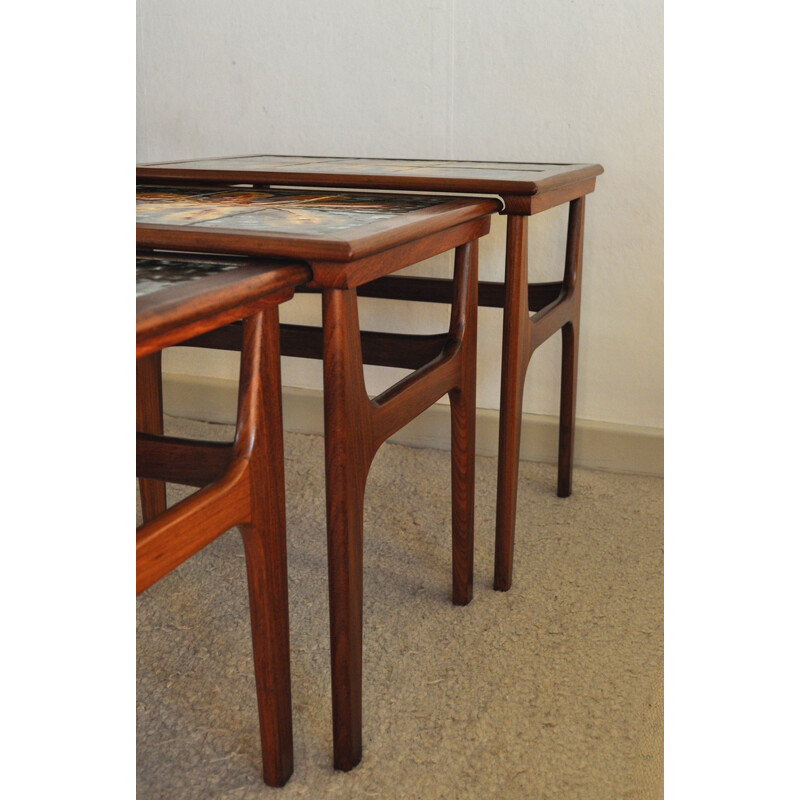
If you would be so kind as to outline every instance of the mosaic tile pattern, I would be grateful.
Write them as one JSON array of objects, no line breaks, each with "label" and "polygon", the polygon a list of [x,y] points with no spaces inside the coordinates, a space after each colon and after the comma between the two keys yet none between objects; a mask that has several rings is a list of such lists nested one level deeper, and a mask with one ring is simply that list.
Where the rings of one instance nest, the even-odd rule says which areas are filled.
[{"label": "mosaic tile pattern", "polygon": [[286,190],[224,190],[139,187],[137,191],[137,223],[215,227],[239,230],[261,230],[294,235],[305,232],[324,235],[359,227],[417,210],[443,204],[451,200],[446,197],[424,196],[399,197],[394,195],[317,192],[302,192]]},{"label": "mosaic tile pattern", "polygon": [[137,298],[192,281],[237,268],[240,263],[213,261],[204,261],[200,259],[179,260],[144,257],[136,256],[136,294]]}]

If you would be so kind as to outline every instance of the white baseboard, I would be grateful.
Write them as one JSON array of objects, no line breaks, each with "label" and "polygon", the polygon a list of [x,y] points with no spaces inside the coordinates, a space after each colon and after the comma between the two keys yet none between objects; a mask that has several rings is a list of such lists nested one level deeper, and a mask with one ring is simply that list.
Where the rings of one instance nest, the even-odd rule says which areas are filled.
[{"label": "white baseboard", "polygon": [[[663,476],[664,439],[662,429],[577,419],[574,464],[585,468]],[[165,413],[174,416],[226,424],[234,424],[238,389],[238,381],[174,373],[164,373],[163,384]],[[284,386],[283,395],[284,428],[288,431],[322,435],[324,423],[322,391]],[[450,413],[447,404],[436,404],[395,434],[389,441],[411,446],[450,449]],[[556,416],[523,414],[520,456],[522,460],[555,463],[557,459],[558,421]],[[476,450],[480,455],[497,455],[498,410],[477,409]]]}]

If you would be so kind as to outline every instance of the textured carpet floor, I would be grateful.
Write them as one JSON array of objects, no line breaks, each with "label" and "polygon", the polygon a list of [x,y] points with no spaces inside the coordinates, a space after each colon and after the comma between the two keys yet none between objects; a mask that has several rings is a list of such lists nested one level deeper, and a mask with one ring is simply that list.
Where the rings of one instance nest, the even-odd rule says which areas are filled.
[{"label": "textured carpet floor", "polygon": [[[315,800],[322,798],[496,798],[646,800],[663,796],[663,480],[575,469],[572,498],[555,497],[555,466],[527,463],[521,465],[513,589],[508,594],[492,591],[496,459],[477,459],[475,594],[470,606],[457,608],[449,602],[449,452],[385,445],[378,453],[368,481],[365,514],[364,698],[363,763],[346,775],[332,770],[323,447],[321,437],[286,434],[286,467],[295,773],[285,788],[271,789],[262,783],[243,549],[237,530],[229,531],[137,599],[137,797],[141,800],[200,798]],[[231,438],[229,427],[169,419],[167,432],[204,438]],[[188,493],[176,488],[172,500]]]}]

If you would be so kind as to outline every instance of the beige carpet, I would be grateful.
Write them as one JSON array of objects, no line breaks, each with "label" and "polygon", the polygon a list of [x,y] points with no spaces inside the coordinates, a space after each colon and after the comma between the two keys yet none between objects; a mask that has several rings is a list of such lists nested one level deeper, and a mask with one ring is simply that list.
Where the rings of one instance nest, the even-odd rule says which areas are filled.
[{"label": "beige carpet", "polygon": [[[321,437],[287,434],[286,463],[295,770],[287,786],[273,790],[262,783],[243,551],[238,531],[230,531],[137,599],[137,797],[143,800],[198,798],[317,800],[324,798],[496,798],[644,800],[663,797],[663,480],[575,469],[573,497],[555,497],[555,466],[522,463],[513,588],[508,594],[492,591],[496,459],[480,457],[477,464],[475,594],[471,605],[459,609],[449,603],[449,452],[384,445],[373,464],[367,489],[365,520],[364,701],[364,759],[350,774],[332,770],[323,451]],[[168,433],[229,439],[232,428],[170,419]]]}]

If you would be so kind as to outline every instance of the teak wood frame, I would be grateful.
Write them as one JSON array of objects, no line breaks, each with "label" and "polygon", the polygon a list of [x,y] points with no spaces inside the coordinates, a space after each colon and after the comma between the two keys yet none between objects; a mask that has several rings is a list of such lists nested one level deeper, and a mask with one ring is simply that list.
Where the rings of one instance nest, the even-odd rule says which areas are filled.
[{"label": "teak wood frame", "polygon": [[[269,305],[243,321],[239,397],[235,438],[232,444],[208,443],[144,433],[137,433],[137,475],[144,477],[142,497],[144,523],[137,531],[137,595],[230,528],[239,526],[245,551],[264,781],[271,786],[283,786],[293,772],[293,752],[283,454],[278,303],[291,297],[291,290],[273,298]],[[159,374],[160,351],[152,352],[152,340],[137,351],[137,379],[152,387]],[[197,487],[201,490],[166,510],[162,499],[164,480]],[[148,408],[137,402],[137,428],[159,428],[161,416],[154,413],[160,401],[150,392]],[[136,401],[142,401],[141,383]]]}]

